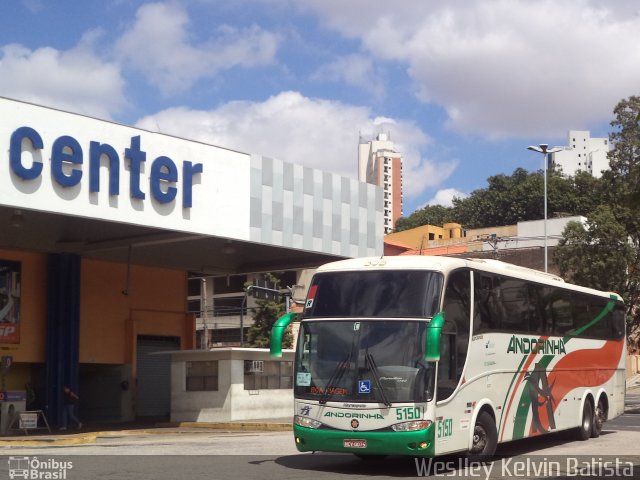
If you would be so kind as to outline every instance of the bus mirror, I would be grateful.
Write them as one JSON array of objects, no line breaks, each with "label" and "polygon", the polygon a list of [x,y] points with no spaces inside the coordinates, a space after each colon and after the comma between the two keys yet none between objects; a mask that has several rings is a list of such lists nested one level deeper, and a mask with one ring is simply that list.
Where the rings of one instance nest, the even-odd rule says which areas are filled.
[{"label": "bus mirror", "polygon": [[440,352],[441,334],[445,319],[444,316],[444,312],[439,312],[431,320],[427,327],[425,350],[425,360],[428,362],[436,362],[440,360]]},{"label": "bus mirror", "polygon": [[270,343],[270,355],[273,357],[282,357],[282,344],[285,330],[288,325],[294,321],[296,314],[292,312],[289,312],[280,317],[274,324],[271,334]]}]

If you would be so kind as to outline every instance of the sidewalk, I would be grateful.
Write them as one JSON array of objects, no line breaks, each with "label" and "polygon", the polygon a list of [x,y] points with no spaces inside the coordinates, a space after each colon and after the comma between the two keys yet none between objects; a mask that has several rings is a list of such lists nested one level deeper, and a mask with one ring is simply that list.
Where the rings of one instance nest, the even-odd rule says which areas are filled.
[{"label": "sidewalk", "polygon": [[[161,422],[153,424],[128,423],[114,424],[91,424],[85,425],[82,431],[66,431],[62,432],[55,430],[51,432],[25,435],[17,430],[12,436],[0,436],[0,446],[24,446],[73,445],[91,443],[96,442],[98,438],[103,438],[142,435],[177,434],[194,433],[205,433],[209,430],[238,431],[292,431],[292,417],[285,418],[219,422]],[[626,380],[627,391],[635,391],[640,389],[640,373]]]},{"label": "sidewalk", "polygon": [[49,432],[25,435],[20,430],[9,436],[0,436],[0,446],[35,446],[72,445],[94,443],[99,438],[145,435],[178,434],[193,433],[204,433],[210,430],[237,431],[292,431],[292,418],[280,418],[278,419],[264,419],[245,421],[211,422],[161,422],[150,425],[135,423],[84,425],[82,431],[58,431],[52,428],[52,433]]}]

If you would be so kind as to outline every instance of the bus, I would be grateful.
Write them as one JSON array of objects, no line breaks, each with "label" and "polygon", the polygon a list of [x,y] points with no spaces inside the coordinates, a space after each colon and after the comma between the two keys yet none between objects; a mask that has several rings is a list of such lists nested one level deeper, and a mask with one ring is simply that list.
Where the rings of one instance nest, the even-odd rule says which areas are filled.
[{"label": "bus", "polygon": [[[623,302],[619,295],[569,284],[556,276],[494,260],[445,257],[398,256],[337,261],[318,268],[311,281],[301,318],[294,363],[294,438],[298,451],[350,452],[360,457],[394,455],[429,457],[463,451],[472,461],[490,459],[499,443],[571,429],[578,440],[599,436],[605,421],[623,413],[625,390],[625,327]],[[284,328],[296,318],[291,313],[279,318],[272,331],[271,355],[281,355]]]}]

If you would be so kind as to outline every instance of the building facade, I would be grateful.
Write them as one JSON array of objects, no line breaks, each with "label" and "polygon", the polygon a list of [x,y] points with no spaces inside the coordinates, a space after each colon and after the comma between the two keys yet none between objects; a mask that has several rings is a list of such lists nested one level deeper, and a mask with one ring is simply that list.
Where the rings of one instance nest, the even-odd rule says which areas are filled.
[{"label": "building facade", "polygon": [[[545,243],[545,220],[522,221],[514,225],[481,228],[475,229],[463,229],[460,224],[452,223],[441,226],[425,225],[385,236],[384,244],[385,255],[436,255],[497,258],[507,262],[544,271],[544,247],[546,243],[549,253],[558,245],[567,223],[574,221],[585,224],[587,218],[580,216],[547,219],[547,235]],[[553,255],[549,255],[551,272],[558,274],[557,268],[553,261]]]},{"label": "building facade", "polygon": [[383,254],[382,190],[378,187],[333,174],[253,154],[249,154],[0,97],[0,220],[6,228],[0,229],[0,345],[4,369],[0,372],[3,397],[28,399],[27,408],[44,409],[52,425],[57,423],[62,409],[62,386],[68,384],[80,391],[82,420],[119,421],[139,417],[168,415],[170,406],[170,357],[156,352],[196,348],[196,320],[188,305],[190,273],[220,281],[257,272],[276,272],[309,268],[340,258]]},{"label": "building facade", "polygon": [[551,159],[552,165],[559,169],[565,176],[573,176],[579,171],[585,171],[597,178],[601,177],[603,171],[609,169],[609,161],[607,155],[610,149],[610,145],[607,138],[592,138],[589,131],[584,131],[572,130],[568,132],[567,145],[564,149],[558,152],[551,154]]},{"label": "building facade", "polygon": [[394,229],[396,220],[403,215],[403,183],[402,179],[403,171],[403,162],[401,154],[395,151],[394,145],[390,138],[390,134],[380,133],[372,139],[360,138],[358,153],[358,170],[359,180],[382,187],[384,204],[383,209],[384,234],[390,234]]}]

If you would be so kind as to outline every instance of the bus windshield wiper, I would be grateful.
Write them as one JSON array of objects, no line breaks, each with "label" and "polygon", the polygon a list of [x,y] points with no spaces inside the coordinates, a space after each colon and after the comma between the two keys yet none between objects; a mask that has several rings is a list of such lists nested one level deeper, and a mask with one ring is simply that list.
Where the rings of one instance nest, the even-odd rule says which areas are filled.
[{"label": "bus windshield wiper", "polygon": [[348,354],[345,359],[338,363],[325,387],[325,388],[319,400],[319,404],[326,404],[332,393],[333,385],[340,381],[344,374],[349,370],[351,354]]},{"label": "bus windshield wiper", "polygon": [[390,407],[392,404],[388,400],[384,392],[384,388],[382,386],[376,364],[372,354],[367,352],[365,356],[365,359],[368,363],[370,367],[375,382],[383,402],[385,406]]}]

